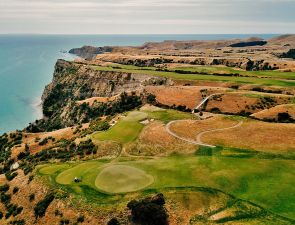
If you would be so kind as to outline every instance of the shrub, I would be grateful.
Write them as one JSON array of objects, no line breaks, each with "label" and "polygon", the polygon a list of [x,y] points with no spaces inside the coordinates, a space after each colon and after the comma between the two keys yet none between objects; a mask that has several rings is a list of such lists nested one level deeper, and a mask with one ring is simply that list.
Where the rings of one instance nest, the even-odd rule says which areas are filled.
[{"label": "shrub", "polygon": [[29,183],[33,180],[34,176],[32,175],[30,175],[28,179],[28,183]]},{"label": "shrub", "polygon": [[12,172],[14,173],[8,172],[6,173],[5,174],[6,178],[8,181],[12,181],[18,174],[17,172]]},{"label": "shrub", "polygon": [[284,113],[278,113],[278,122],[286,123],[290,122],[294,122],[294,121],[290,114],[286,112],[282,112]]},{"label": "shrub", "polygon": [[69,224],[70,221],[67,219],[61,219],[60,221],[60,225],[64,225]]},{"label": "shrub", "polygon": [[79,223],[83,223],[85,219],[84,215],[80,215],[77,219],[78,224]]},{"label": "shrub", "polygon": [[13,194],[17,193],[19,190],[19,188],[15,186],[13,189]]},{"label": "shrub", "polygon": [[106,224],[109,225],[120,225],[119,221],[115,218],[113,218]]},{"label": "shrub", "polygon": [[7,184],[3,184],[5,185],[0,186],[0,192],[4,192],[4,193],[8,191],[9,189],[9,185]]},{"label": "shrub", "polygon": [[58,216],[63,217],[63,213],[61,212],[57,209],[55,211],[55,216]]},{"label": "shrub", "polygon": [[54,199],[54,194],[55,193],[51,192],[50,193],[46,195],[44,199],[38,202],[36,206],[34,208],[35,217],[37,218],[39,217],[43,217],[45,214],[47,209],[50,204]]},{"label": "shrub", "polygon": [[159,194],[152,198],[147,198],[143,200],[138,201],[134,200],[128,203],[127,207],[131,210],[132,220],[135,224],[136,223],[143,225],[168,225],[168,220],[167,222],[168,216],[166,210],[164,207],[165,202],[163,194]]},{"label": "shrub", "polygon": [[10,224],[15,225],[25,225],[25,221],[23,220],[14,220],[16,221],[11,221]]},{"label": "shrub", "polygon": [[31,202],[35,200],[35,194],[33,193],[29,195],[29,201]]},{"label": "shrub", "polygon": [[109,123],[107,121],[95,120],[91,122],[90,125],[90,129],[93,131],[104,131],[109,129],[110,127]]},{"label": "shrub", "polygon": [[156,102],[156,96],[152,94],[149,94],[147,97],[147,103],[152,104]]}]

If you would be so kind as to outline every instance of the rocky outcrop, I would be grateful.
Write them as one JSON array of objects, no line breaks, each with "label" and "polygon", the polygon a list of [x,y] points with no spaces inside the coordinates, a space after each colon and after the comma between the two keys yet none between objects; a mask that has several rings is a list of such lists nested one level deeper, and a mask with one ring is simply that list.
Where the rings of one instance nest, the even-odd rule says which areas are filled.
[{"label": "rocky outcrop", "polygon": [[111,52],[112,51],[112,47],[104,46],[106,47],[96,47],[88,46],[84,46],[80,48],[75,48],[70,50],[69,53],[74,54],[85,59],[90,60],[94,58],[98,54],[102,54],[107,52]]},{"label": "rocky outcrop", "polygon": [[103,71],[97,70],[89,65],[79,64],[62,60],[58,60],[56,64],[52,82],[46,87],[42,96],[43,103],[55,89],[60,87],[64,92],[68,92],[68,98],[78,99],[80,100],[92,97],[110,97],[124,92],[137,91],[141,90],[144,85],[157,85],[168,84],[171,82],[169,79],[160,77],[155,77],[148,75],[127,73],[111,71]]},{"label": "rocky outcrop", "polygon": [[139,57],[141,56],[135,57],[127,55],[117,55],[107,54],[98,58],[99,60],[107,62],[112,62],[125,65],[133,65],[143,67],[155,66],[163,64],[172,63],[180,64],[203,65],[222,65],[230,67],[234,67],[243,69],[251,71],[254,70],[268,70],[279,69],[278,64],[274,65],[276,63],[268,62],[267,60],[246,58],[237,58],[231,57],[233,58],[213,57],[182,57],[160,56],[155,56],[147,57],[149,56]]}]

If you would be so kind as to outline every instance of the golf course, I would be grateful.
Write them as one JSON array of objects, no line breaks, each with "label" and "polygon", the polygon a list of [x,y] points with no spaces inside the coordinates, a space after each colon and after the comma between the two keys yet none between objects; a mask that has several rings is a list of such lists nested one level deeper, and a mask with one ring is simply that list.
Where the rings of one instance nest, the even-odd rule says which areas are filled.
[{"label": "golf course", "polygon": [[[165,157],[150,157],[126,155],[122,152],[116,159],[101,159],[86,161],[47,164],[39,167],[38,174],[46,179],[50,184],[73,193],[79,198],[83,196],[84,200],[96,204],[111,205],[114,201],[125,202],[131,193],[136,193],[141,196],[147,193],[166,192],[172,189],[190,190],[192,188],[201,188],[217,190],[240,199],[251,202],[260,206],[272,213],[295,220],[295,197],[289,194],[295,192],[293,181],[295,177],[295,163],[291,156],[285,156],[250,150],[233,148],[224,146],[218,146],[214,148],[196,146],[193,154],[181,154],[176,152]],[[140,121],[153,119],[167,125],[169,121],[188,119],[193,119],[191,114],[169,110],[143,110],[129,112],[119,120],[117,124],[106,131],[94,133],[89,137],[98,141],[107,141],[111,140],[119,143],[122,147],[135,141],[145,127]],[[232,121],[240,121],[240,117],[233,117]],[[81,182],[74,182],[75,178],[79,178]],[[224,118],[228,122],[229,116]]]}]

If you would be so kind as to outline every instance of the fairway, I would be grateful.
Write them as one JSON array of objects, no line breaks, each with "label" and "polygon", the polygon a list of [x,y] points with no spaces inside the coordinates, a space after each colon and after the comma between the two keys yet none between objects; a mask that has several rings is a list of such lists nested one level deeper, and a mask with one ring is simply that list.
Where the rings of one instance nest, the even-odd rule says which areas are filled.
[{"label": "fairway", "polygon": [[[138,191],[139,190],[159,190],[163,188],[205,187],[217,189],[233,195],[236,197],[253,202],[275,213],[291,218],[295,219],[295,197],[289,193],[295,193],[295,188],[293,184],[295,177],[295,164],[293,160],[279,160],[252,158],[212,156],[172,156],[155,159],[137,160],[112,163],[100,161],[91,161],[74,165],[70,168],[66,168],[56,176],[54,173],[56,167],[54,164],[40,171],[52,171],[51,177],[59,184],[65,185],[79,195],[83,193],[87,198],[92,199],[100,196],[100,192],[112,194]],[[82,183],[73,183],[74,177],[82,177]],[[108,203],[108,196],[105,196],[102,200]],[[79,192],[75,190],[83,190]]]},{"label": "fairway", "polygon": [[122,143],[127,143],[132,141],[135,140],[144,126],[144,125],[139,122],[147,118],[147,114],[143,112],[135,111],[129,113],[126,117],[121,119],[118,123],[107,131],[105,132],[100,132],[96,133],[91,137],[95,140],[105,141],[106,140],[114,141],[124,144]]},{"label": "fairway", "polygon": [[167,110],[151,110],[133,111],[128,113],[126,117],[120,119],[117,124],[112,127],[108,130],[104,132],[98,132],[93,134],[92,137],[93,140],[104,141],[114,141],[123,144],[128,143],[133,141],[137,138],[144,127],[145,126],[139,122],[148,119],[153,119],[160,120],[166,123],[172,120],[191,119],[196,118],[190,113],[181,112],[174,110],[169,109]]},{"label": "fairway", "polygon": [[96,187],[101,190],[108,193],[123,193],[137,191],[142,189],[152,184],[154,180],[153,177],[147,174],[142,170],[138,169],[134,167],[122,165],[113,165],[115,166],[110,166],[101,171],[101,172],[97,177],[95,181]]},{"label": "fairway", "polygon": [[[281,72],[274,72],[272,73],[268,71],[258,71],[260,72],[255,74],[253,73],[249,75],[249,71],[245,71],[245,76],[226,76],[210,74],[183,74],[177,73],[173,71],[162,71],[143,69],[141,66],[136,69],[128,69],[124,68],[124,69],[108,67],[97,66],[93,66],[92,68],[101,71],[112,71],[128,73],[141,74],[162,77],[167,77],[178,80],[192,80],[228,82],[250,84],[256,84],[270,86],[292,87],[295,86],[295,83],[293,79],[295,73],[290,73],[289,77],[287,72],[285,76],[280,77]],[[268,78],[261,78],[263,74]],[[286,75],[291,80],[285,79]]]}]

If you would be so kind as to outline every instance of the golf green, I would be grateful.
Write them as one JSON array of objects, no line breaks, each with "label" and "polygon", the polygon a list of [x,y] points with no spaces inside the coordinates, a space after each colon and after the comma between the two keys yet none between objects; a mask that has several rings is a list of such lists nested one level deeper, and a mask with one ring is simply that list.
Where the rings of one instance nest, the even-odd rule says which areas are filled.
[{"label": "golf green", "polygon": [[134,167],[123,165],[113,165],[107,167],[100,172],[95,180],[95,184],[97,188],[105,192],[110,193],[123,193],[137,191],[144,188],[148,186],[154,182],[154,178],[142,170],[138,169]]}]

